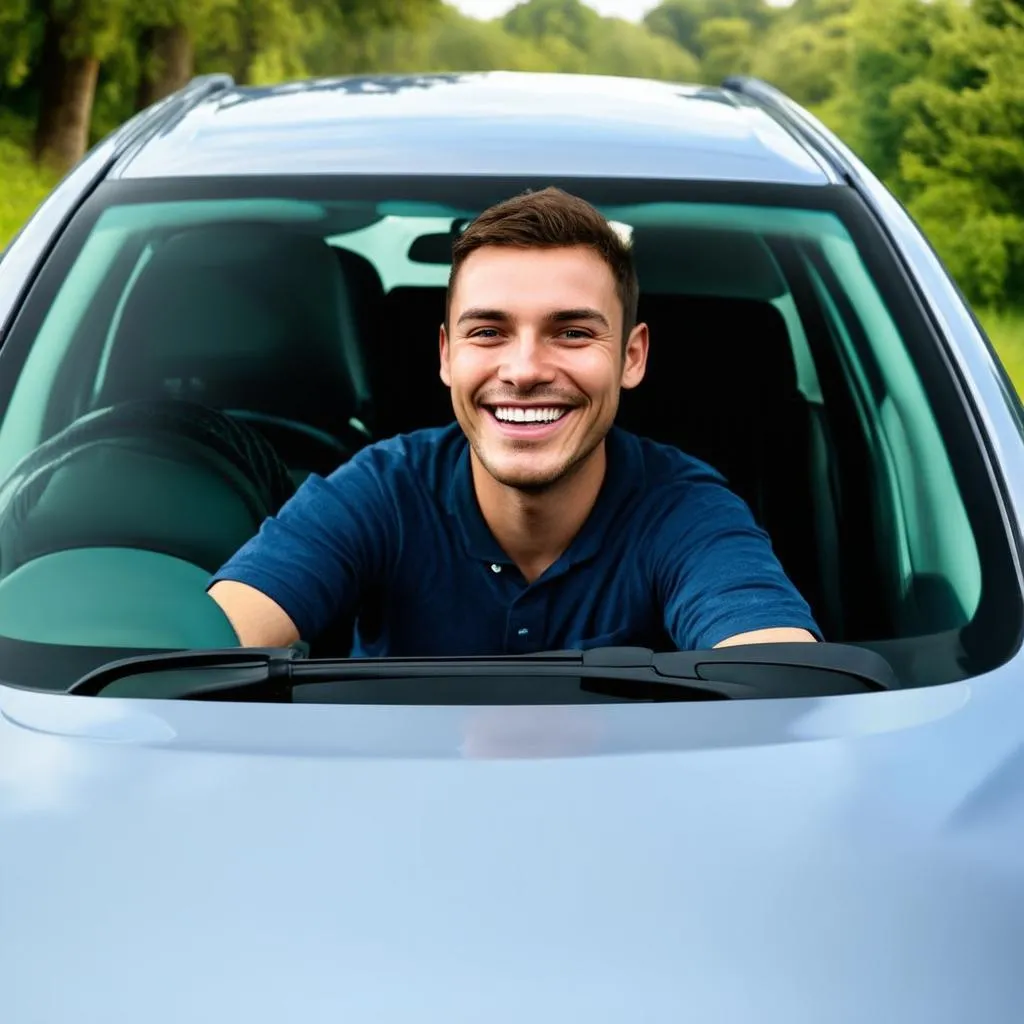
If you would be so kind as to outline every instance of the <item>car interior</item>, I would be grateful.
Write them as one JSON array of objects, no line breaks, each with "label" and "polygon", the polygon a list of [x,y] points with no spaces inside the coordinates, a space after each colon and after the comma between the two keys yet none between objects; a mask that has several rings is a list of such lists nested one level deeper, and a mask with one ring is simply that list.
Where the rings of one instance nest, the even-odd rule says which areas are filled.
[{"label": "car interior", "polygon": [[[222,201],[111,206],[73,240],[63,265],[41,278],[0,357],[0,381],[8,410],[0,426],[0,633],[15,644],[141,650],[230,645],[226,624],[188,597],[313,473],[326,475],[372,440],[452,421],[450,398],[438,375],[437,328],[443,319],[451,242],[474,211],[389,202]],[[748,504],[829,640],[889,648],[909,683],[960,677],[972,669],[964,639],[982,600],[982,550],[918,365],[866,262],[838,217],[825,212],[680,202],[608,206],[604,213],[631,237],[641,284],[640,318],[651,327],[650,362],[643,385],[622,395],[618,425],[706,460]],[[353,624],[313,642],[313,654],[346,656]],[[931,636],[909,654],[898,641]]]}]

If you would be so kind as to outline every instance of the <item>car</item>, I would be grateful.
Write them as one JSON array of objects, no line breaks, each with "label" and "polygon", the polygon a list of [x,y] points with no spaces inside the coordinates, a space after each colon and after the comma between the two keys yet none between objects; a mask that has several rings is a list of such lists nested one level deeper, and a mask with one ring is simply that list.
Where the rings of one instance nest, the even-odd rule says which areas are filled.
[{"label": "car", "polygon": [[[49,195],[0,260],[0,1016],[13,1024],[100,1021],[649,1022],[1018,1022],[1024,1001],[1024,679],[1021,526],[1024,503],[1024,420],[1018,398],[970,308],[922,232],[872,172],[814,117],[762,81],[735,77],[716,87],[591,76],[497,73],[343,77],[243,88],[223,74],[199,78],[100,141]],[[592,202],[633,245],[652,342],[647,380],[621,401],[619,424],[708,461],[747,502],[821,625],[826,643],[694,652],[608,647],[506,658],[381,661],[348,658],[352,623],[289,650],[241,649],[204,581],[309,475],[329,472],[372,441],[452,420],[436,359],[452,242],[477,213],[499,199],[554,183]]]}]

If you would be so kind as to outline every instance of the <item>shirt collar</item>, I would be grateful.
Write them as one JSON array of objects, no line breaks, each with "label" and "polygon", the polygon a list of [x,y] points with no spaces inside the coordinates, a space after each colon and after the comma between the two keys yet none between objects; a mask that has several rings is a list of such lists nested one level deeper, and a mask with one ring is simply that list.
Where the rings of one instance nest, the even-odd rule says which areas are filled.
[{"label": "shirt collar", "polygon": [[[594,556],[600,550],[610,525],[616,514],[630,498],[642,490],[645,482],[644,464],[637,437],[613,426],[606,437],[606,474],[595,505],[562,558],[570,564],[581,562]],[[509,557],[496,541],[480,510],[473,485],[469,443],[464,442],[454,468],[447,495],[446,508],[457,524],[467,551],[471,557],[496,564],[511,565]]]}]

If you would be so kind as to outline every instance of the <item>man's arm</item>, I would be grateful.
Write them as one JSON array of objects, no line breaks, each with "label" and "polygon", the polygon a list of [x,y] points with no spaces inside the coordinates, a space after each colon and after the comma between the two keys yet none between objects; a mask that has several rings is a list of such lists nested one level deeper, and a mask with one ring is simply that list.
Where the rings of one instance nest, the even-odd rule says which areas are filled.
[{"label": "man's arm", "polygon": [[311,475],[276,515],[266,520],[257,533],[211,578],[207,593],[219,605],[233,627],[242,646],[284,647],[301,640],[311,641],[338,618],[355,613],[369,581],[382,580],[390,565],[397,528],[394,502],[382,477],[384,457],[365,449],[326,479]]},{"label": "man's arm", "polygon": [[664,610],[665,627],[678,649],[706,649],[760,643],[787,642],[815,642],[822,636],[807,604],[787,576],[771,548],[769,537],[756,523],[748,506],[714,477],[705,476],[677,489],[664,506],[653,536],[652,563],[654,582]]},{"label": "man's arm", "polygon": [[222,580],[215,583],[208,591],[209,595],[220,607],[231,624],[242,647],[287,647],[298,641],[300,636],[298,628],[281,606],[265,594],[251,586],[234,580]]},{"label": "man's arm", "polygon": [[749,644],[772,643],[807,642],[815,643],[818,639],[806,629],[787,627],[761,629],[737,634],[715,644],[714,648],[721,648]]}]

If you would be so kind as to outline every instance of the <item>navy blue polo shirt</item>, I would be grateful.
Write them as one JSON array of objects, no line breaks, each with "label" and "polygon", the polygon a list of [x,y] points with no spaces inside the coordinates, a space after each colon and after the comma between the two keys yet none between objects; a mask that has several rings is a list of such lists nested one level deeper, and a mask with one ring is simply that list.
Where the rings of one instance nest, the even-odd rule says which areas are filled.
[{"label": "navy blue polo shirt", "polygon": [[468,442],[457,424],[403,435],[368,446],[326,478],[314,475],[211,580],[239,580],[265,593],[284,609],[308,642],[337,621],[357,617],[353,656],[443,656],[512,654],[613,645],[636,645],[661,649],[706,649],[737,633],[769,627],[801,627],[821,637],[808,607],[785,574],[747,506],[731,492],[713,469],[680,451],[613,428],[606,439],[607,473],[593,510],[563,555],[532,583],[528,583],[492,535],[480,511],[472,483]]}]

